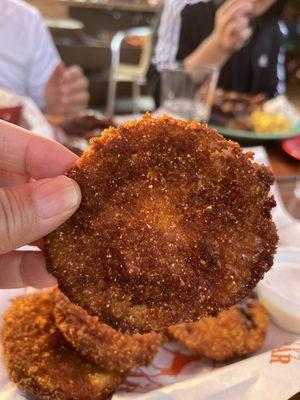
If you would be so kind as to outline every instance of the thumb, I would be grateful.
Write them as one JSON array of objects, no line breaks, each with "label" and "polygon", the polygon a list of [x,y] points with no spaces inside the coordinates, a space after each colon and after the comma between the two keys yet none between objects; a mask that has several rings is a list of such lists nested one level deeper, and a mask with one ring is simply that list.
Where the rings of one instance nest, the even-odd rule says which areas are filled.
[{"label": "thumb", "polygon": [[54,230],[72,215],[80,205],[81,195],[78,184],[71,179],[65,176],[60,176],[55,178],[45,179],[19,186],[2,188],[0,190],[0,254],[6,253],[18,247],[32,242],[40,238]]},{"label": "thumb", "polygon": [[48,81],[48,83],[50,83],[57,84],[61,82],[66,69],[65,64],[61,61],[55,68],[50,77]]}]

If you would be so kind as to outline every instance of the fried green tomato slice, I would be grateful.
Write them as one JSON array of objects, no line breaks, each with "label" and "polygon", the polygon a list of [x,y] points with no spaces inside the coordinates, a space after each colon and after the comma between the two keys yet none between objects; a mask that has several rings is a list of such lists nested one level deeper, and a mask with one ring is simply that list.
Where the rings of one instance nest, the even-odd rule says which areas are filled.
[{"label": "fried green tomato slice", "polygon": [[119,371],[120,372],[128,371],[129,369],[148,364],[152,359],[156,353],[159,345],[163,342],[163,335],[158,333],[149,333],[144,335],[138,334],[131,335],[123,334],[107,325],[99,321],[98,317],[93,317],[87,314],[85,310],[69,301],[67,297],[57,290],[54,295],[54,311],[55,323],[65,337],[78,351],[91,360],[105,368]]},{"label": "fried green tomato slice", "polygon": [[261,347],[265,339],[267,331],[269,319],[266,311],[262,304],[255,300],[248,299],[243,302],[227,310],[223,310],[215,317],[204,318],[197,322],[177,325],[169,328],[168,332],[171,337],[185,346],[191,351],[199,355],[218,361],[226,361],[253,353]]},{"label": "fried green tomato slice", "polygon": [[79,354],[64,338],[54,324],[52,297],[51,292],[49,291],[17,298],[9,310],[4,314],[3,339],[4,354],[6,367],[11,378],[20,388],[43,400],[98,400],[107,399],[114,391],[122,379],[120,374],[106,370],[89,361]]},{"label": "fried green tomato slice", "polygon": [[269,191],[274,176],[268,168],[251,162],[251,153],[244,154],[239,145],[225,139],[214,130],[196,122],[177,120],[170,117],[153,118],[148,114],[142,118],[104,131],[102,137],[91,140],[90,147],[68,172],[68,176],[78,182],[82,192],[82,202],[76,213],[66,222],[46,238],[47,269],[57,278],[60,290],[72,301],[114,328],[128,333],[157,331],[180,322],[192,322],[235,304],[248,295],[272,264],[278,237],[270,214],[275,202]]}]

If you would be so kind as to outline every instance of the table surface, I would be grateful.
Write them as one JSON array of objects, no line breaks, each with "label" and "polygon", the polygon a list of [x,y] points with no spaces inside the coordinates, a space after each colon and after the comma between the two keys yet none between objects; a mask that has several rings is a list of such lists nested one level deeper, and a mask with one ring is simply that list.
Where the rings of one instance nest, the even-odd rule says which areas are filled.
[{"label": "table surface", "polygon": [[293,216],[298,219],[300,219],[300,198],[297,198],[295,194],[296,184],[300,187],[300,162],[294,159],[285,153],[282,149],[279,142],[274,142],[265,146],[268,154],[273,172],[275,176],[278,187],[283,201],[288,212]]},{"label": "table surface", "polygon": [[300,174],[300,162],[286,154],[282,149],[279,142],[278,144],[277,142],[266,145],[266,148],[274,174],[276,178],[288,178],[292,176],[296,177],[295,176]]}]

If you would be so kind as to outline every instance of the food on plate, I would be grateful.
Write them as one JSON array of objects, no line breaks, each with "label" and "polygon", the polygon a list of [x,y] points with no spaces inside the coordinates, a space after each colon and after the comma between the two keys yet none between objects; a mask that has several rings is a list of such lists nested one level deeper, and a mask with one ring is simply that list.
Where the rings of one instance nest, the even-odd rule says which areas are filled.
[{"label": "food on plate", "polygon": [[254,110],[251,115],[251,121],[253,125],[255,131],[261,133],[287,133],[293,129],[299,121],[300,117],[298,112],[291,102],[285,96],[281,95],[274,98],[265,102],[260,109]]},{"label": "food on plate", "polygon": [[110,127],[115,125],[112,118],[99,115],[92,113],[86,113],[73,117],[67,118],[60,123],[60,126],[67,135],[73,136],[77,136],[82,137],[88,140],[93,137],[100,136],[103,130]]},{"label": "food on plate", "polygon": [[265,113],[276,114],[274,115],[279,114],[284,115],[287,120],[292,127],[293,127],[298,123],[300,119],[300,115],[298,111],[295,106],[291,103],[285,95],[281,95],[269,100],[263,104],[262,109]]},{"label": "food on plate", "polygon": [[253,353],[259,349],[262,345],[266,336],[269,318],[265,309],[257,300],[251,299],[247,299],[241,303],[227,310],[223,310],[215,317],[204,318],[198,322],[178,325],[169,328],[168,331],[171,337],[185,346],[194,353],[218,361],[227,361],[235,358]]},{"label": "food on plate", "polygon": [[239,145],[225,139],[214,130],[193,121],[177,120],[167,116],[153,119],[149,114],[138,120],[104,131],[101,137],[92,139],[89,150],[72,166],[67,175],[77,181],[82,191],[82,202],[76,213],[66,222],[46,238],[45,252],[48,270],[57,278],[60,290],[72,301],[114,328],[128,333],[158,331],[180,322],[192,322],[231,306],[246,297],[271,266],[278,238],[270,213],[276,202],[268,193],[274,177],[267,167],[253,163],[251,153],[244,154]]},{"label": "food on plate", "polygon": [[135,367],[148,364],[156,353],[159,345],[163,340],[163,335],[156,333],[151,333],[143,335],[137,334],[132,336],[123,334],[100,322],[98,318],[89,316],[86,311],[72,303],[58,290],[55,292],[54,315],[56,324],[65,337],[78,351],[91,360],[105,368],[116,370],[123,372]]},{"label": "food on plate", "polygon": [[213,124],[230,128],[250,131],[254,129],[250,116],[253,111],[262,106],[263,103],[267,100],[267,96],[263,93],[255,95],[231,91],[229,92],[222,89],[217,89],[215,93],[212,109],[210,121]]},{"label": "food on plate", "polygon": [[93,137],[101,136],[103,130],[110,127],[110,126],[114,126],[114,122],[112,118],[104,116],[98,113],[92,112],[86,112],[83,114],[81,114],[74,117],[70,117],[65,119],[59,124],[59,128],[56,133],[60,142],[72,151],[78,155],[81,156],[84,151],[88,148],[88,141]]},{"label": "food on plate", "polygon": [[269,132],[278,133],[286,133],[290,131],[292,127],[286,117],[282,114],[274,114],[256,110],[252,112],[251,117],[251,121],[253,125],[255,131],[261,133],[271,133]]},{"label": "food on plate", "polygon": [[52,292],[49,291],[17,298],[6,312],[4,317],[3,334],[3,344],[6,367],[12,380],[22,389],[43,400],[65,400],[69,399],[86,400],[98,400],[107,399],[114,391],[122,379],[120,374],[106,370],[89,361],[74,350],[55,326],[52,311]]},{"label": "food on plate", "polygon": [[299,120],[299,114],[296,109],[285,96],[278,96],[272,99],[268,100],[266,95],[262,93],[255,95],[233,92],[229,92],[219,89],[215,93],[210,122],[212,124],[217,125],[231,129],[236,129],[246,131],[254,131],[257,133],[287,133],[293,129]]}]

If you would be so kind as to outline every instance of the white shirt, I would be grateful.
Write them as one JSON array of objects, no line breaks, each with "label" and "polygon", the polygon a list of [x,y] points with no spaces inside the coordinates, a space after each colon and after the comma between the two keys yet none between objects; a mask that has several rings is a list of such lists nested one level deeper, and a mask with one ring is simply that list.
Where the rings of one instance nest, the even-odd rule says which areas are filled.
[{"label": "white shirt", "polygon": [[35,102],[42,108],[44,105],[44,91],[45,85],[60,60],[59,56],[50,34],[47,28],[44,24],[42,17],[38,10],[31,6],[20,0],[0,0],[0,86],[11,90],[20,95],[26,95],[32,97]]},{"label": "white shirt", "polygon": [[155,64],[158,71],[161,71],[164,66],[169,65],[173,65],[175,62],[178,49],[181,25],[181,12],[187,5],[191,5],[203,2],[208,2],[211,0],[166,0],[165,3],[160,22],[158,33],[158,39],[153,59],[153,63]]}]

